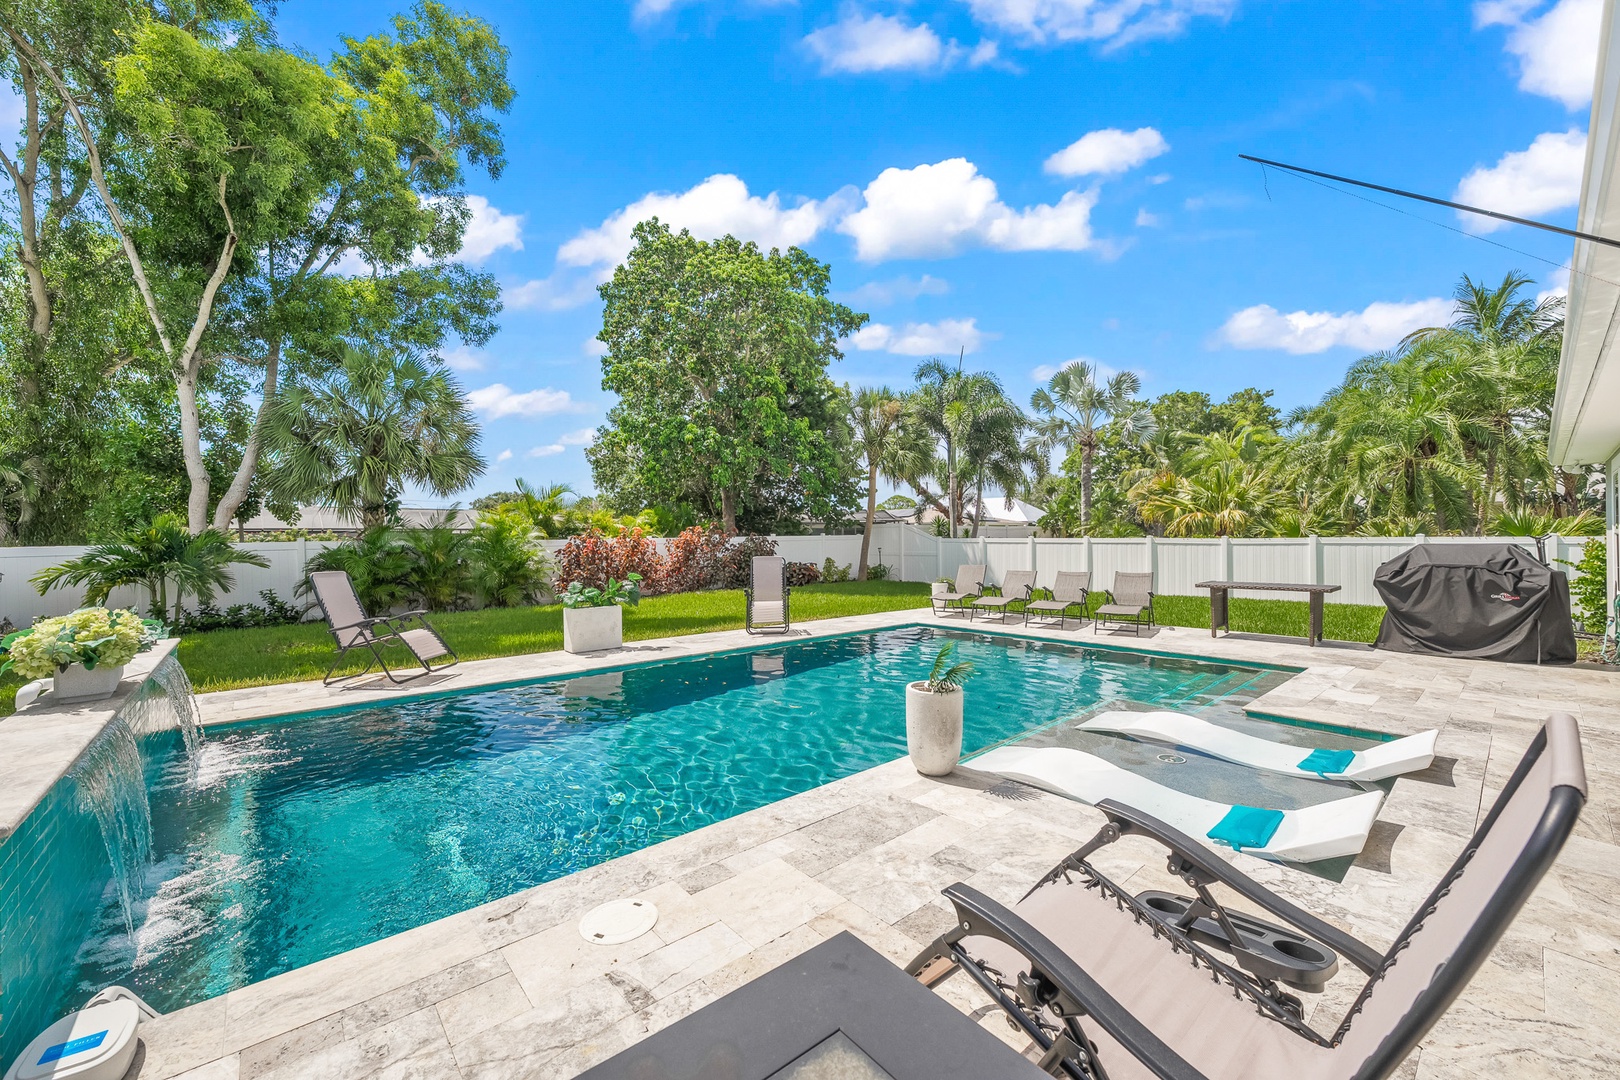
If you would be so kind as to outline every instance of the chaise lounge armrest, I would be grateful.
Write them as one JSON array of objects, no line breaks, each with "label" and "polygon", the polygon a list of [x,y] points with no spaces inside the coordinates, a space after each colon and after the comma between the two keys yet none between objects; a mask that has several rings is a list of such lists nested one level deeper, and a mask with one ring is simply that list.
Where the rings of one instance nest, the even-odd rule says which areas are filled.
[{"label": "chaise lounge armrest", "polygon": [[1336,951],[1365,973],[1371,975],[1383,964],[1384,956],[1357,938],[1279,896],[1212,852],[1188,835],[1142,811],[1106,798],[1095,805],[1123,835],[1141,835],[1156,840],[1171,850],[1170,871],[1180,876],[1193,874],[1217,881],[1257,905]]},{"label": "chaise lounge armrest", "polygon": [[1204,1074],[1187,1062],[1123,1006],[1053,942],[1012,911],[964,883],[953,884],[943,892],[956,908],[957,928],[952,937],[986,936],[1003,942],[1031,962],[1031,974],[1046,984],[1037,989],[1065,1015],[1086,1015],[1161,1080],[1206,1080]]}]

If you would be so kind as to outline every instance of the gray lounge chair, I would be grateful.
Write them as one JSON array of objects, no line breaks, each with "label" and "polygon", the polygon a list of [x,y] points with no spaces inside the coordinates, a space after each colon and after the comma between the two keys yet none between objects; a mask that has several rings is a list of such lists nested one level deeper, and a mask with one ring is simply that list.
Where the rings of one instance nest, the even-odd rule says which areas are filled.
[{"label": "gray lounge chair", "polygon": [[970,619],[975,618],[981,610],[988,616],[992,611],[1000,613],[1001,621],[1005,622],[1013,603],[1028,603],[1037,576],[1034,571],[1009,571],[1004,577],[998,595],[982,595],[975,599],[970,608]]},{"label": "gray lounge chair", "polygon": [[[347,573],[342,571],[323,571],[310,574],[310,582],[338,650],[322,683],[328,685],[363,676],[371,671],[374,664],[379,666],[390,681],[399,684],[456,664],[460,659],[425,618],[426,610],[413,610],[395,616],[368,617]],[[405,678],[398,677],[388,665],[383,650],[390,644],[401,645],[423,669]],[[371,658],[360,673],[334,678],[333,673],[347,651],[363,648],[369,650]],[[431,661],[446,656],[450,661],[434,666]]]},{"label": "gray lounge chair", "polygon": [[745,616],[745,629],[748,634],[769,633],[787,634],[791,627],[789,600],[789,588],[786,577],[786,559],[779,556],[755,556],[752,561],[750,587],[745,590],[746,609]]},{"label": "gray lounge chair", "polygon": [[1116,626],[1131,623],[1138,637],[1143,624],[1153,625],[1153,573],[1116,572],[1112,589],[1107,592],[1108,602],[1098,608],[1094,614],[1094,632],[1098,632],[1109,621]]},{"label": "gray lounge chair", "polygon": [[1089,599],[1090,572],[1059,572],[1052,588],[1050,599],[1033,600],[1024,606],[1026,624],[1031,616],[1040,615],[1049,623],[1054,613],[1060,624],[1060,629],[1065,629],[1067,616],[1077,605],[1080,610],[1079,617],[1083,624]]},{"label": "gray lounge chair", "polygon": [[[1270,891],[1193,839],[1138,811],[1106,800],[1097,805],[1108,820],[1096,837],[1063,861],[1010,909],[962,883],[944,891],[956,910],[956,923],[907,967],[929,986],[965,970],[1046,1053],[1041,1065],[1054,1075],[1081,1078],[1155,1077],[1174,1080],[1376,1080],[1389,1077],[1465,988],[1555,859],[1584,805],[1586,788],[1579,732],[1573,717],[1557,713],[1547,720],[1475,834],[1387,952],[1382,953]],[[1127,834],[1151,838],[1169,849],[1169,870],[1195,888],[1196,898],[1148,892],[1133,897],[1088,863],[1091,853]],[[1300,1000],[1283,987],[1317,990],[1336,972],[1340,956],[1367,975],[1368,980],[1335,1031],[1320,1034],[1303,1021]],[[1278,926],[1223,908],[1209,888],[1218,883],[1288,926]]]},{"label": "gray lounge chair", "polygon": [[935,614],[942,616],[949,607],[954,606],[961,608],[966,602],[976,599],[982,594],[986,568],[983,564],[971,564],[960,566],[955,579],[953,591],[932,595],[932,604]]}]

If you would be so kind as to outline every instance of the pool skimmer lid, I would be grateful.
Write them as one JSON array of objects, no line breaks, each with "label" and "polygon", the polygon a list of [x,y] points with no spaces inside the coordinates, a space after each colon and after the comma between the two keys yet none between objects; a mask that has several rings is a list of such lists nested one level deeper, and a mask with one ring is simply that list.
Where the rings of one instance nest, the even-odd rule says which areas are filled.
[{"label": "pool skimmer lid", "polygon": [[652,929],[658,918],[657,907],[646,899],[621,899],[601,905],[591,910],[579,922],[579,933],[588,942],[601,945],[614,945],[631,941]]}]

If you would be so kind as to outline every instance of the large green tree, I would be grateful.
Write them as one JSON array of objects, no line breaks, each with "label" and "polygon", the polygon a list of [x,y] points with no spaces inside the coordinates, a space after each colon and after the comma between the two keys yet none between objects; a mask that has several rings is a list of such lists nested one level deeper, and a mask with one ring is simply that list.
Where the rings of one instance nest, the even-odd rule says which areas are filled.
[{"label": "large green tree", "polygon": [[1030,402],[1036,414],[1033,444],[1043,454],[1059,450],[1068,455],[1078,453],[1081,485],[1080,513],[1082,530],[1090,526],[1094,496],[1093,475],[1103,428],[1111,424],[1125,440],[1140,442],[1152,437],[1158,426],[1152,411],[1135,398],[1141,388],[1140,376],[1127,370],[1104,378],[1094,364],[1075,360],[1054,373],[1046,387],[1035,390]]},{"label": "large green tree", "polygon": [[729,236],[708,243],[653,219],[635,227],[633,250],[599,291],[603,301],[603,388],[619,396],[587,454],[598,489],[622,509],[660,503],[692,506],[731,530],[772,528],[802,516],[842,520],[856,499],[844,394],[828,375],[829,363],[840,358],[839,342],[863,325],[867,317],[829,299],[830,269],[798,248],[767,252]]},{"label": "large green tree", "polygon": [[932,455],[925,435],[911,419],[904,398],[887,387],[867,387],[851,393],[851,421],[855,448],[866,471],[866,507],[861,549],[855,577],[862,582],[867,578],[871,542],[877,508],[877,490],[880,477],[896,482],[915,475],[925,468]]}]

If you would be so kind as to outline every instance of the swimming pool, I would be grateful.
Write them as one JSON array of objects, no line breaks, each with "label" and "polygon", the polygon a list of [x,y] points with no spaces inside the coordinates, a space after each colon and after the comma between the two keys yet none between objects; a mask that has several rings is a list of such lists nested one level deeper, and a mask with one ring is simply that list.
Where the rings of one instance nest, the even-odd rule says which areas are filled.
[{"label": "swimming pool", "polygon": [[[656,663],[607,672],[210,729],[195,777],[188,772],[178,736],[169,732],[144,746],[153,825],[153,858],[131,940],[110,889],[62,996],[64,1006],[111,982],[125,983],[165,1011],[301,966],[881,764],[904,754],[904,683],[925,675],[943,638],[979,668],[966,696],[965,751],[974,751],[1115,701],[1197,710],[1214,720],[1243,724],[1241,705],[1290,677],[1288,672],[917,626]],[[1267,775],[1207,758],[1173,770],[1140,743],[1099,737],[1093,751],[1132,768],[1160,768],[1159,781],[1220,799],[1241,786],[1249,801],[1283,808],[1353,793],[1346,786]]]}]

